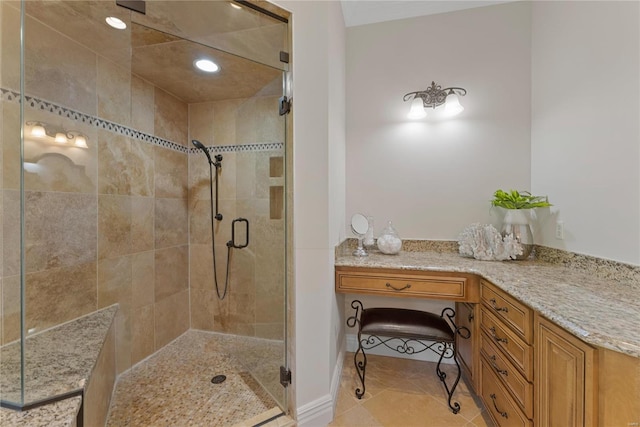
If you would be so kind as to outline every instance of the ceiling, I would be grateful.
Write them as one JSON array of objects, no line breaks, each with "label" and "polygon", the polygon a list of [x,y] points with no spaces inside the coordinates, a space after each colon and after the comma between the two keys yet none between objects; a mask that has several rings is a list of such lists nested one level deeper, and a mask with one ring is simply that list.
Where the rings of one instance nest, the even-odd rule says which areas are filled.
[{"label": "ceiling", "polygon": [[[163,1],[147,2],[147,15],[141,15],[115,5],[115,1],[41,1],[26,1],[26,11],[29,19],[34,19],[79,43],[96,53],[111,60],[121,67],[161,88],[187,103],[194,103],[282,94],[282,65],[279,60],[279,50],[286,50],[286,24],[247,8],[234,9],[228,1]],[[220,67],[220,72],[209,74],[193,69],[193,61],[203,57],[214,60]],[[117,16],[128,25],[122,32],[107,26],[103,20],[108,16]]]},{"label": "ceiling", "polygon": [[481,0],[473,1],[439,0],[441,1],[420,0],[342,0],[341,2],[345,24],[348,27],[408,18],[419,16],[436,14],[491,5],[509,2],[514,0],[490,1]]}]

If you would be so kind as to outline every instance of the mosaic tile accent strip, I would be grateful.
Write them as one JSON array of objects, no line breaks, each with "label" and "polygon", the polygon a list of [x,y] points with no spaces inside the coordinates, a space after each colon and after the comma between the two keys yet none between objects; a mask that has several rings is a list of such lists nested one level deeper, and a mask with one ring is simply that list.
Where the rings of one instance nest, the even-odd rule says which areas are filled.
[{"label": "mosaic tile accent strip", "polygon": [[[44,100],[28,95],[24,96],[26,106],[39,110],[48,112],[83,123],[124,136],[142,141],[154,145],[189,154],[193,154],[197,153],[198,149],[183,146],[174,142],[145,133],[132,128],[93,116]],[[283,150],[284,146],[283,142],[270,142],[264,143],[225,145],[208,147],[208,151],[213,153],[236,152],[263,151]],[[22,98],[21,93],[5,88],[0,88],[0,100],[7,102],[20,103]]]}]

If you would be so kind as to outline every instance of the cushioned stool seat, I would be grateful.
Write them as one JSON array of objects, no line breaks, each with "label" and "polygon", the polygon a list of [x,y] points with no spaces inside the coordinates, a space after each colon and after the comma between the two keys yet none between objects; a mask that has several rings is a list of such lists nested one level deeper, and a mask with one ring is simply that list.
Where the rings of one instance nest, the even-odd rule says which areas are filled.
[{"label": "cushioned stool seat", "polygon": [[[460,367],[456,357],[455,340],[456,333],[463,338],[469,338],[471,332],[465,327],[457,327],[454,322],[455,310],[446,307],[439,316],[432,313],[415,310],[395,308],[373,308],[365,309],[360,301],[354,300],[351,305],[356,311],[355,315],[348,318],[346,323],[351,327],[358,326],[358,348],[354,356],[354,363],[363,387],[355,389],[356,396],[361,399],[365,392],[365,372],[367,360],[364,350],[383,345],[396,352],[408,354],[414,354],[429,350],[440,356],[435,370],[438,377],[444,385],[448,396],[448,404],[455,415],[461,408],[458,402],[452,402],[452,396],[460,378]],[[452,359],[457,368],[457,376],[450,389],[446,381],[446,373],[440,369],[441,363],[444,358]],[[446,315],[449,321],[445,320]],[[366,334],[366,338],[361,337]]]},{"label": "cushioned stool seat", "polygon": [[432,313],[415,310],[391,308],[370,308],[363,311],[360,321],[360,332],[369,335],[375,335],[389,337],[408,338],[416,340],[423,340],[447,342],[454,342],[455,338],[454,334],[449,325],[442,317]]}]

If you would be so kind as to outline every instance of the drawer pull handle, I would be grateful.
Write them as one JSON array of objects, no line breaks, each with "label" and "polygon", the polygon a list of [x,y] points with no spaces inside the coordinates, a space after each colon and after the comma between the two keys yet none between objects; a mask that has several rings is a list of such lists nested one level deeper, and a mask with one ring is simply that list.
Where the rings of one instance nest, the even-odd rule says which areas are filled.
[{"label": "drawer pull handle", "polygon": [[469,313],[468,318],[468,322],[472,322],[473,318],[474,320],[474,315],[473,313]]},{"label": "drawer pull handle", "polygon": [[496,335],[496,332],[495,327],[491,327],[490,330],[492,337],[496,342],[501,343],[508,344],[508,339],[506,338],[501,338]]},{"label": "drawer pull handle", "polygon": [[508,420],[508,416],[507,412],[500,411],[497,406],[496,403],[496,395],[494,394],[490,394],[495,410],[504,418],[507,418]]},{"label": "drawer pull handle", "polygon": [[490,301],[493,308],[498,312],[503,312],[507,313],[508,311],[508,307],[499,307],[497,306],[497,302],[495,298],[490,299]]},{"label": "drawer pull handle", "polygon": [[496,363],[496,356],[494,355],[493,354],[490,358],[490,363],[494,370],[498,373],[504,376],[508,376],[508,372],[499,368]]},{"label": "drawer pull handle", "polygon": [[386,287],[389,288],[390,288],[396,291],[400,291],[411,288],[411,284],[407,284],[403,287],[401,288],[397,288],[390,284],[391,283],[386,283]]}]

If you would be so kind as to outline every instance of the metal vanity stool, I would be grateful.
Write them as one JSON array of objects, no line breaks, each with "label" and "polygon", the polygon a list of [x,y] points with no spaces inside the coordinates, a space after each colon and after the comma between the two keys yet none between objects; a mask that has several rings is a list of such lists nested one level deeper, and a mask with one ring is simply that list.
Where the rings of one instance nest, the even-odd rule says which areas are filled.
[{"label": "metal vanity stool", "polygon": [[[358,300],[354,300],[350,305],[356,310],[355,314],[347,319],[347,326],[352,327],[358,326],[358,348],[354,356],[355,367],[362,384],[362,388],[356,388],[355,392],[356,398],[361,399],[365,392],[365,372],[367,361],[366,355],[364,351],[382,345],[399,353],[414,354],[429,350],[439,355],[436,372],[446,390],[448,398],[448,404],[454,414],[458,413],[460,409],[460,403],[452,401],[452,396],[456,388],[461,376],[460,366],[457,360],[455,345],[455,333],[465,340],[470,337],[470,330],[465,327],[457,327],[454,322],[455,312],[452,308],[445,308],[439,316],[433,313],[407,309],[391,308],[374,308],[364,309],[363,304]],[[441,363],[443,359],[453,359],[457,369],[457,375],[450,389],[446,379],[446,373],[441,370]],[[362,339],[362,335],[368,336]]]}]

